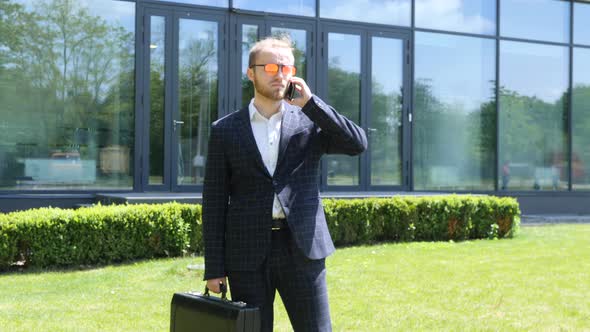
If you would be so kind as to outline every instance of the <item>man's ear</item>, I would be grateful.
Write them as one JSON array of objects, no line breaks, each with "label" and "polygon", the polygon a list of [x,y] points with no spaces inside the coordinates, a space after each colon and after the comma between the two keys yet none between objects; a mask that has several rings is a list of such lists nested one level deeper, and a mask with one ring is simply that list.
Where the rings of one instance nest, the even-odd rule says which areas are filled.
[{"label": "man's ear", "polygon": [[251,67],[250,66],[247,70],[247,75],[250,81],[254,81],[254,69]]}]

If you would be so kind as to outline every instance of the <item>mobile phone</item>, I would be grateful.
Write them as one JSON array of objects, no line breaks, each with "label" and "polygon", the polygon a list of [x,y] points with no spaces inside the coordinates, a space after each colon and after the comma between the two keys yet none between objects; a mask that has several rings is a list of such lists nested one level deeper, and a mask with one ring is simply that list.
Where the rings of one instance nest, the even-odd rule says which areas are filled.
[{"label": "mobile phone", "polygon": [[291,82],[290,81],[285,91],[284,99],[291,101],[294,99],[296,90],[294,84]]}]

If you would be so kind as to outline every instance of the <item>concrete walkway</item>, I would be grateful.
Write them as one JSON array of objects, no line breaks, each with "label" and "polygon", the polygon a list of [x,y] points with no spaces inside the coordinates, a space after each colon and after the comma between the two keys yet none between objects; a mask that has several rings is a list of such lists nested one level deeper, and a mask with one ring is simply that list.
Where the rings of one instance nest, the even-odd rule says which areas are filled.
[{"label": "concrete walkway", "polygon": [[590,223],[590,215],[552,215],[545,214],[541,215],[521,215],[521,225],[525,226],[529,225],[550,224],[580,223]]}]

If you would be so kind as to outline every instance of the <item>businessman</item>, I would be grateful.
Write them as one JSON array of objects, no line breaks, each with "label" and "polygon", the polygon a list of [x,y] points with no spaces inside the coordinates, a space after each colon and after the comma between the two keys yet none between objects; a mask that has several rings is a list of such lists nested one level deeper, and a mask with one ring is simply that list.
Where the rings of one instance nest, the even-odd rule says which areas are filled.
[{"label": "businessman", "polygon": [[[273,304],[276,291],[280,294],[295,331],[331,331],[331,326],[326,281],[325,258],[334,251],[318,191],[320,158],[325,154],[358,155],[367,148],[367,140],[364,131],[313,94],[304,80],[296,76],[291,41],[286,38],[267,38],[256,43],[250,51],[247,74],[255,89],[254,97],[248,106],[214,122],[211,128],[203,191],[203,233],[205,249],[205,281],[212,292],[220,292],[220,284],[229,281],[233,301],[241,301],[260,307],[262,331],[273,331]],[[298,92],[293,100],[283,98],[290,82]]]}]

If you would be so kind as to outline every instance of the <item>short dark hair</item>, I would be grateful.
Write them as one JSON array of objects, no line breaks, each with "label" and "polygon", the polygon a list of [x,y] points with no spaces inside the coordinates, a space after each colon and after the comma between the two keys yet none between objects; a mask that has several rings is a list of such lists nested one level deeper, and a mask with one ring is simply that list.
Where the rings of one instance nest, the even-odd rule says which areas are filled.
[{"label": "short dark hair", "polygon": [[263,49],[268,48],[286,48],[293,51],[293,45],[291,39],[288,35],[283,35],[279,36],[275,36],[267,37],[255,43],[250,50],[249,57],[249,62],[248,67],[252,67],[255,63],[256,57]]}]

